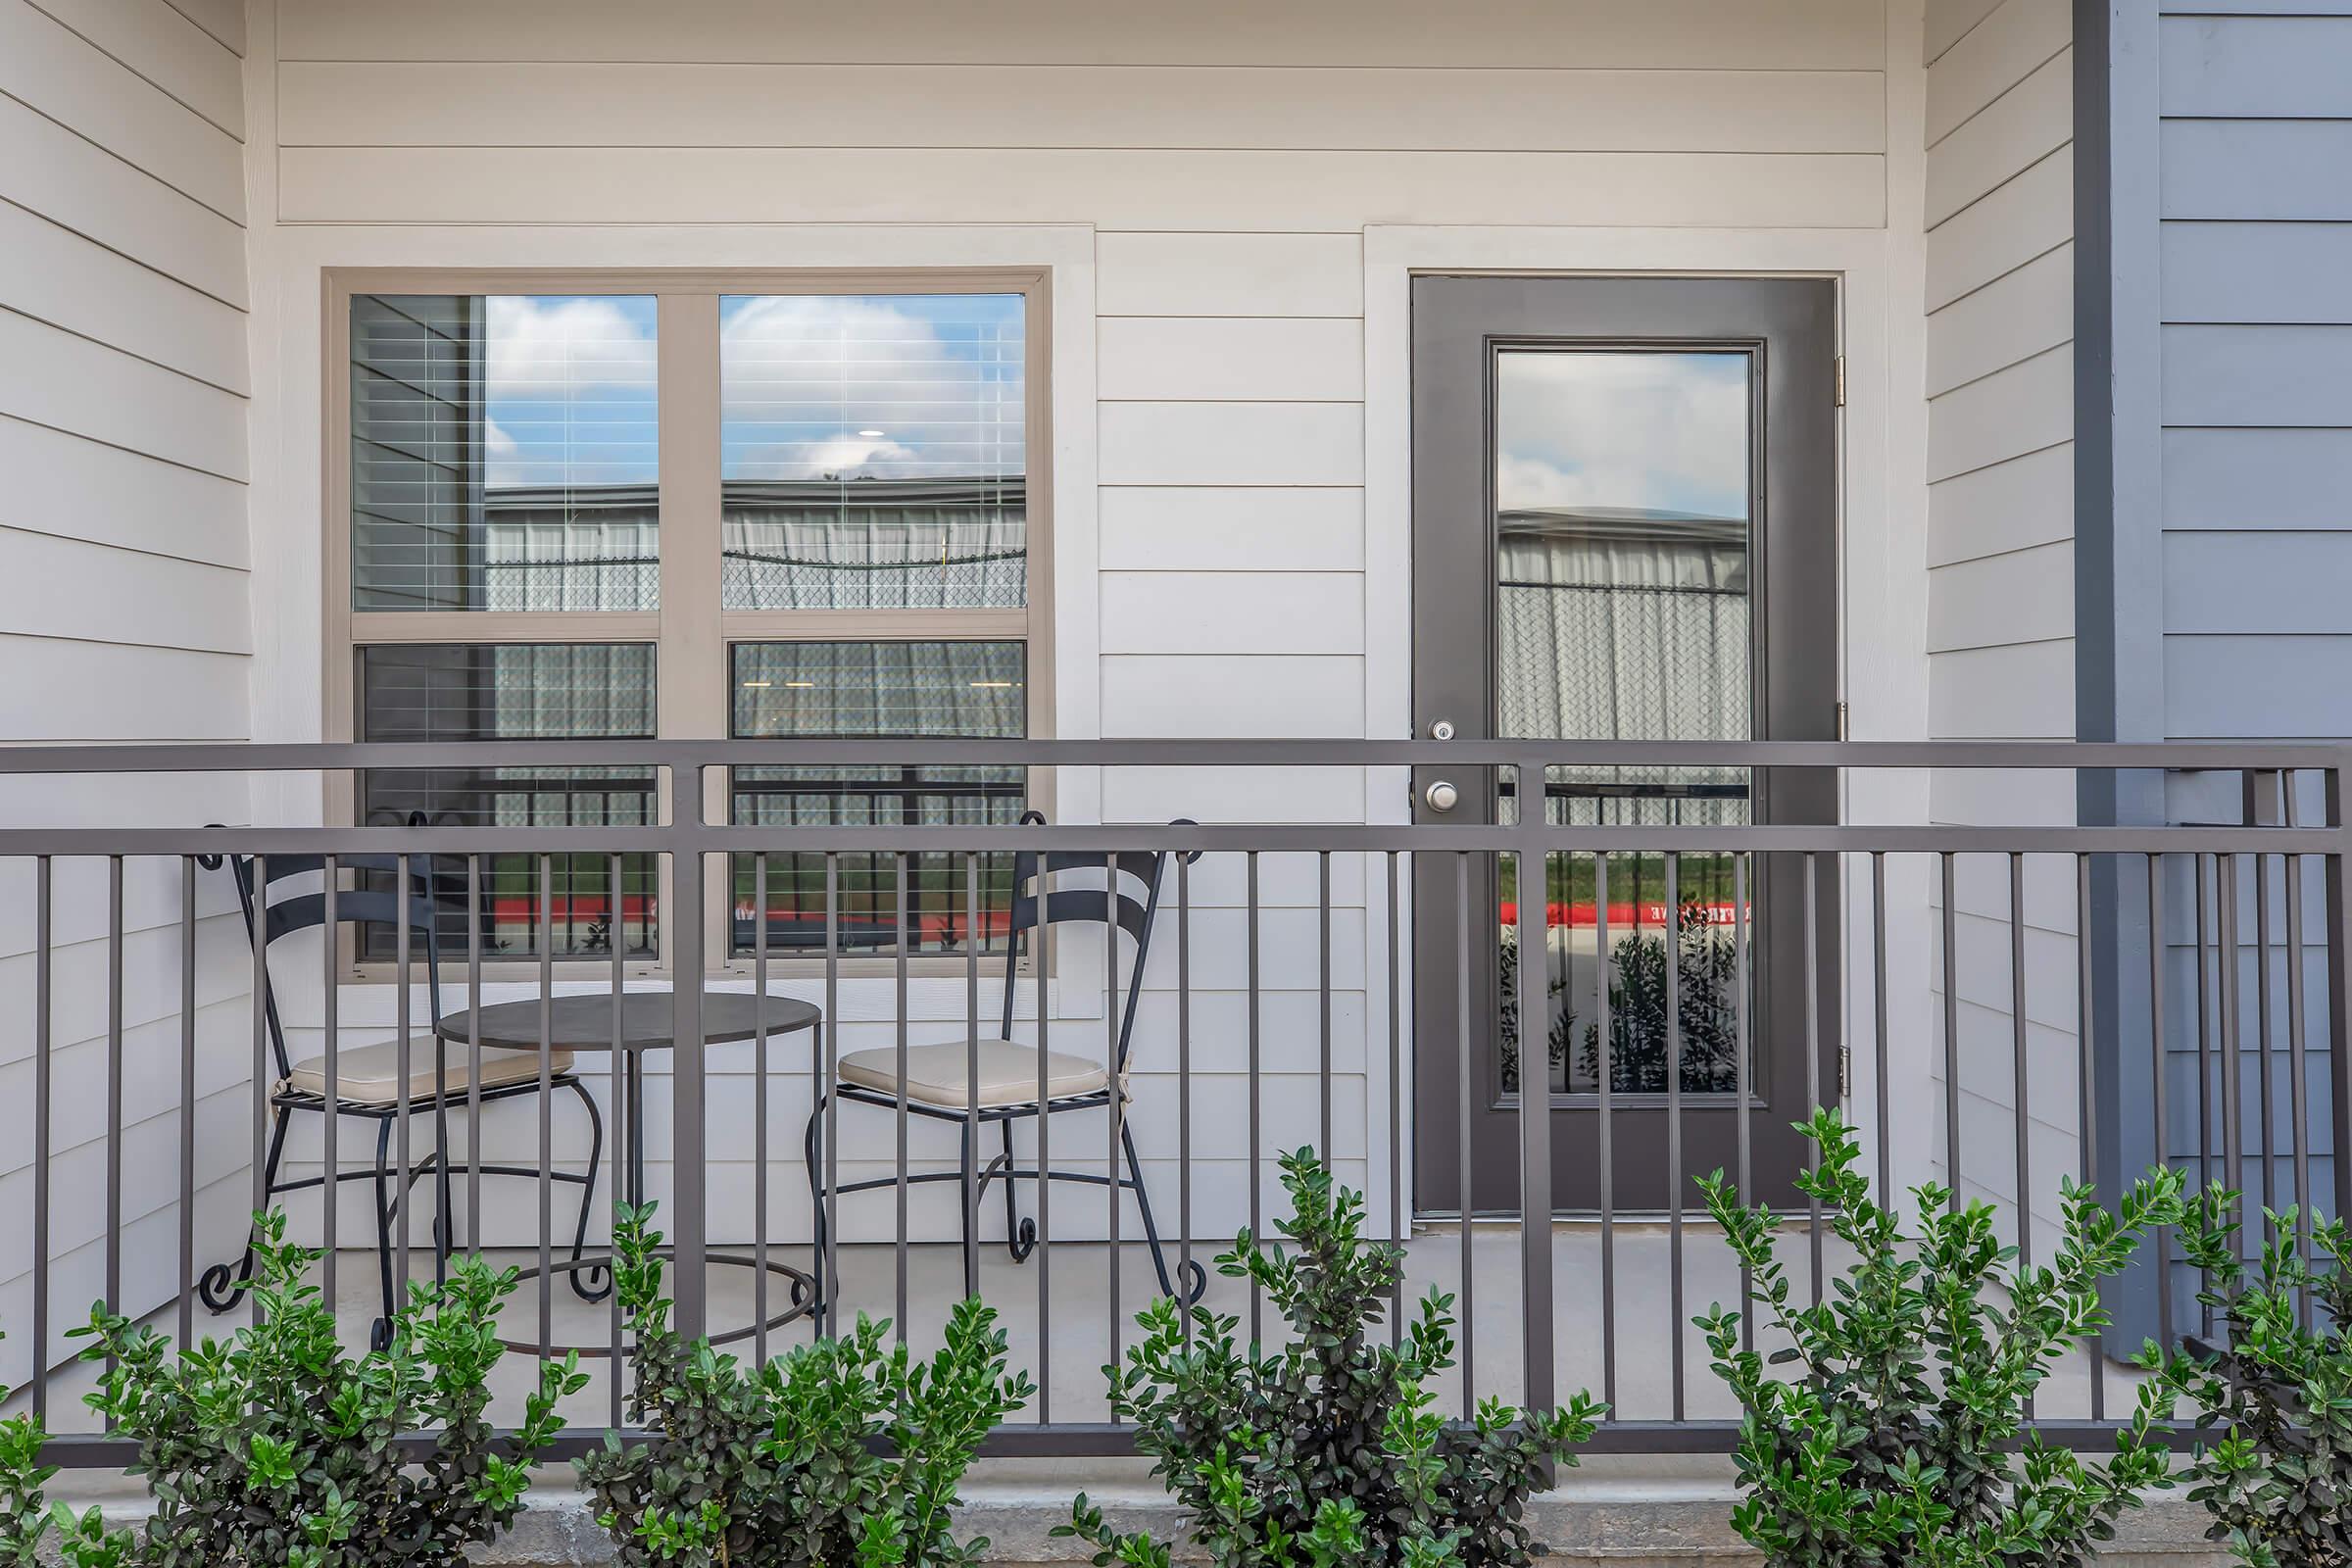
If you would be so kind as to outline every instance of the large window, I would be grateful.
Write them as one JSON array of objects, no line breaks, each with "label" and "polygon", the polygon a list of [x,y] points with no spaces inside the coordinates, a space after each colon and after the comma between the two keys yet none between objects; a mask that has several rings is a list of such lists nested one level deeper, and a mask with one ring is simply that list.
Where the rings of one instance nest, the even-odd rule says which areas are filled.
[{"label": "large window", "polygon": [[[329,563],[330,731],[368,740],[1025,736],[1037,728],[1042,507],[1029,471],[1038,278],[946,274],[901,292],[848,280],[348,276],[335,306],[347,364],[334,396],[335,487],[349,507]],[[484,956],[660,960],[662,875],[650,858],[625,858],[616,884],[605,855],[552,861],[546,897],[526,856],[485,867]],[[706,810],[745,824],[1011,822],[1031,804],[1020,768],[760,769],[707,782]],[[346,805],[361,821],[549,826],[643,823],[666,808],[651,771],[617,766],[370,771]],[[853,954],[950,953],[1002,944],[1002,909],[967,912],[960,862],[913,857],[904,930],[889,858],[842,857],[838,884],[841,938]],[[749,857],[712,881],[712,924],[736,955],[751,951],[763,917],[771,954],[805,952],[823,941],[822,858],[771,856],[762,912]],[[984,905],[1002,906],[1004,867],[983,866]],[[444,939],[466,940],[461,906]]]}]

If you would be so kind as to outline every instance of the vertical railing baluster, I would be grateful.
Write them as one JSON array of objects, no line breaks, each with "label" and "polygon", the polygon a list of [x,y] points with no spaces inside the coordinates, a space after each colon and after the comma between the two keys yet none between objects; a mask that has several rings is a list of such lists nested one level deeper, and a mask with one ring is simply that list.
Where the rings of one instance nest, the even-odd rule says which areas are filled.
[{"label": "vertical railing baluster", "polygon": [[[1819,998],[1820,986],[1818,889],[1820,870],[1816,854],[1807,852],[1800,862],[1803,878],[1803,1003],[1807,1113],[1824,1102]],[[1822,1299],[1825,1270],[1823,1214],[1819,1196],[1808,1196],[1808,1237],[1809,1280],[1812,1303],[1818,1305]],[[1808,1172],[1819,1170],[1819,1146],[1809,1148],[1806,1160]]]},{"label": "vertical railing baluster", "polygon": [[1338,1152],[1334,1146],[1333,1096],[1332,932],[1332,881],[1331,851],[1325,850],[1318,854],[1318,1010],[1319,1048],[1318,1066],[1319,1151],[1329,1169],[1337,1170]]},{"label": "vertical railing baluster", "polygon": [[[2096,1100],[2091,865],[2090,855],[2079,852],[2075,858],[2077,913],[2079,1091],[2078,1096],[2080,1164],[2077,1178],[2087,1188],[2098,1180],[2099,1163],[2097,1134],[2099,1117]],[[2095,1423],[2105,1420],[2105,1358],[2101,1337],[2094,1335],[2087,1342],[2090,1419]],[[2102,1294],[2101,1288],[2095,1281],[2091,1287],[2094,1302]]]},{"label": "vertical railing baluster", "polygon": [[[1474,1195],[1474,1117],[1476,1071],[1472,999],[1473,961],[1470,853],[1457,851],[1454,858],[1456,889],[1456,1025],[1457,1168],[1459,1226],[1460,1321],[1467,1326],[1475,1321],[1476,1292],[1473,1240]],[[1476,1335],[1466,1330],[1461,1337],[1461,1417],[1469,1420],[1476,1410]],[[1519,1014],[1517,1050],[1521,1095],[1525,1096],[1529,1073],[1524,1014]],[[1499,883],[1500,852],[1494,858],[1494,882]]]},{"label": "vertical railing baluster", "polygon": [[[2212,1060],[2211,989],[2208,961],[2209,937],[2208,908],[2210,896],[2207,855],[2193,854],[2195,911],[2194,925],[2197,1090],[2197,1131],[2198,1188],[2209,1189],[2215,1179],[2214,1073]],[[2201,1331],[2210,1336],[2213,1326],[2211,1307],[2201,1306]]]},{"label": "vertical railing baluster", "polygon": [[[623,1007],[623,954],[625,946],[623,858],[617,852],[609,856],[608,878],[612,937],[609,946],[609,1048],[608,1098],[611,1107],[608,1136],[607,1215],[616,1202],[642,1203],[630,1174],[638,1162],[626,1152],[636,1147],[629,1140],[638,1136],[638,1107],[629,1088],[635,1068],[626,1045]],[[620,1293],[612,1263],[606,1264],[609,1350],[609,1424],[615,1429],[623,1424],[624,1347]],[[478,1052],[478,1029],[472,1035]]]},{"label": "vertical railing baluster", "polygon": [[2008,855],[2010,1004],[2012,1018],[2015,1169],[2019,1222],[2018,1240],[2020,1268],[2030,1271],[2033,1261],[2030,1152],[2030,1126],[2029,1047],[2026,989],[2025,902],[2025,870],[2023,854],[2012,852]]},{"label": "vertical railing baluster", "polygon": [[1118,1053],[1119,1027],[1119,856],[1113,851],[1104,857],[1105,975],[1104,980],[1105,1067],[1110,1075],[1106,1110],[1106,1220],[1107,1326],[1111,1364],[1120,1361],[1121,1292],[1120,1285],[1122,1190],[1120,1162],[1124,1083]]},{"label": "vertical railing baluster", "polygon": [[1669,851],[1662,858],[1665,913],[1664,1024],[1666,1039],[1666,1156],[1669,1225],[1669,1308],[1671,1411],[1674,1421],[1686,1420],[1684,1272],[1682,1027],[1680,1022],[1682,919],[1680,906],[1679,852]]},{"label": "vertical railing baluster", "polygon": [[2250,1202],[2244,1169],[2243,1066],[2239,1013],[2240,982],[2238,869],[2235,855],[2218,855],[2215,858],[2216,947],[2216,1004],[2219,1015],[2216,1042],[2220,1080],[2220,1105],[2223,1124],[2223,1165],[2225,1182],[2235,1198],[2236,1217],[2240,1227],[2234,1242],[2242,1257],[2250,1240]]},{"label": "vertical railing baluster", "polygon": [[2258,852],[2252,858],[2255,922],[2254,969],[2256,1009],[2254,1057],[2256,1074],[2258,1132],[2253,1149],[2260,1165],[2259,1203],[2266,1215],[2265,1239],[2275,1239],[2276,1227],[2268,1216],[2283,1208],[2277,1192],[2277,1163],[2274,1153],[2276,1102],[2273,1067],[2273,1008],[2270,970],[2271,935],[2269,856]]},{"label": "vertical railing baluster", "polygon": [[707,870],[701,837],[703,773],[699,764],[673,766],[673,851],[671,855],[671,907],[662,914],[671,959],[672,1122],[672,1204],[671,1254],[674,1262],[676,1330],[688,1343],[708,1333],[708,1279],[707,1095],[702,998],[707,971],[706,923]]},{"label": "vertical railing baluster", "polygon": [[1878,1201],[1888,1206],[1895,1203],[1891,1158],[1892,1134],[1889,1059],[1889,1013],[1887,975],[1887,923],[1886,852],[1872,851],[1872,973],[1875,1037],[1873,1062],[1877,1122]]},{"label": "vertical railing baluster", "polygon": [[1948,1191],[1947,1207],[1956,1213],[1960,1200],[1960,1079],[1957,994],[1958,990],[1955,856],[1947,850],[1940,855],[1942,1006],[1944,1072],[1945,1172]]},{"label": "vertical railing baluster", "polygon": [[[1180,1295],[1188,1288],[1192,1276],[1193,1196],[1192,1161],[1193,1092],[1191,1047],[1190,921],[1189,856],[1180,851],[1175,854],[1176,867],[1177,1019],[1179,1140],[1178,1282]],[[1189,1308],[1180,1315],[1180,1336],[1189,1347],[1194,1320]]]},{"label": "vertical railing baluster", "polygon": [[[2296,1252],[2308,1267],[2313,1261],[2312,1239],[2315,1198],[2310,1185],[2309,1155],[2311,1133],[2308,1101],[2306,1029],[2307,1025],[2303,904],[2303,856],[2295,851],[2282,857],[2285,908],[2286,979],[2289,1117]],[[2301,826],[2296,796],[2297,776],[2289,771],[2281,780],[2284,826],[2291,831]],[[2313,1323],[2311,1287],[2307,1279],[2299,1289],[2298,1318],[2307,1328]]]},{"label": "vertical railing baluster", "polygon": [[[336,856],[321,857],[321,937],[323,979],[322,1012],[324,1037],[322,1142],[321,1292],[328,1310],[340,1318],[340,1304],[337,1293],[338,1253],[340,1080],[339,1018],[339,955],[338,867]],[[258,945],[267,944],[266,884],[256,882]]]},{"label": "vertical railing baluster", "polygon": [[555,939],[553,900],[552,856],[537,856],[537,884],[539,919],[537,1100],[538,1139],[538,1273],[536,1277],[538,1302],[539,1351],[543,1359],[552,1353],[553,1268],[552,1244],[553,1208],[552,1147],[553,950]]},{"label": "vertical railing baluster", "polygon": [[906,1345],[908,1337],[908,1309],[909,1151],[910,1129],[909,1091],[908,950],[911,944],[906,853],[893,852],[897,932],[894,966],[896,1029],[895,1187],[894,1332],[898,1345]]},{"label": "vertical railing baluster", "polygon": [[[2164,862],[2161,852],[2146,854],[2147,881],[2148,972],[2150,1022],[2151,1082],[2154,1164],[2166,1169],[2171,1163],[2168,1094],[2169,1054],[2167,1043],[2165,997],[2165,970],[2167,947],[2163,891]],[[2156,1234],[2157,1292],[2160,1343],[2168,1351],[2175,1346],[2171,1255],[2173,1242],[2171,1227],[2159,1227]]]},{"label": "vertical railing baluster", "polygon": [[1036,1243],[1039,1342],[1038,1417],[1040,1424],[1051,1424],[1052,1362],[1051,1271],[1051,1116],[1043,1111],[1050,1088],[1047,1062],[1050,1047],[1049,943],[1054,871],[1050,837],[1041,840],[1036,858],[1036,918],[1030,934],[1036,1008],[1037,1064],[1037,1152],[1033,1187],[1037,1208]]},{"label": "vertical railing baluster", "polygon": [[[45,1421],[49,1405],[50,1210],[53,1076],[52,1046],[53,915],[52,858],[42,854],[34,858],[33,1119],[32,1136],[33,1190],[30,1330],[32,1339],[30,1409],[35,1421]],[[262,1138],[258,1121],[253,1148],[253,1172],[257,1192],[263,1176]],[[261,987],[255,989],[257,1059],[261,1050]],[[253,1081],[258,1101],[268,1079],[257,1069]],[[258,939],[254,945],[257,968],[264,946]]]},{"label": "vertical railing baluster", "polygon": [[[1400,873],[1399,853],[1393,849],[1385,855],[1387,883],[1387,959],[1386,982],[1388,1024],[1387,1092],[1390,1211],[1390,1241],[1401,1252],[1404,1243],[1401,1098],[1401,1040],[1399,961]],[[1392,1347],[1402,1343],[1403,1270],[1400,1265],[1392,1294],[1390,1317]]]},{"label": "vertical railing baluster", "polygon": [[[2007,855],[2010,994],[2013,1054],[2013,1125],[2016,1197],[2018,1264],[2021,1274],[2031,1269],[2033,1254],[2032,1235],[2034,1222],[2030,1166],[2030,1127],[2028,1027],[2026,1008],[2024,856],[2016,851]],[[2035,1409],[2034,1396],[2030,1392],[2025,1402],[2026,1417],[2033,1420]]]},{"label": "vertical railing baluster", "polygon": [[410,1038],[412,1005],[409,953],[412,941],[409,896],[409,858],[405,853],[395,856],[395,938],[398,951],[395,966],[395,1054],[398,1089],[395,1103],[395,1196],[392,1208],[399,1218],[393,1239],[395,1305],[403,1298],[410,1274],[409,1206],[412,1152],[412,1081],[414,1052]]},{"label": "vertical railing baluster", "polygon": [[[1613,1411],[1619,1407],[1617,1386],[1613,1126],[1614,1055],[1609,992],[1611,961],[1609,920],[1610,877],[1606,851],[1593,855],[1596,966],[1596,1119],[1595,1150],[1598,1182],[1603,1398]],[[1538,998],[1534,1011],[1521,1013],[1523,1037],[1532,1018],[1543,1071],[1539,1077],[1522,1072],[1522,1117],[1525,1121],[1530,1101],[1547,1111],[1549,1089],[1548,1054],[1548,851],[1536,855],[1534,906],[1539,909],[1544,942],[1537,948]],[[1522,816],[1544,820],[1544,775],[1540,771],[1525,783]],[[1550,1234],[1548,1202],[1542,1209],[1523,1209],[1523,1227],[1541,1216],[1546,1241]],[[1540,1330],[1548,1337],[1550,1316],[1537,1317],[1531,1309],[1526,1330],[1531,1343]],[[1522,858],[1520,893],[1523,928],[1530,902],[1527,860]],[[1523,983],[1528,966],[1523,947],[1521,970]],[[1548,1114],[1534,1118],[1547,1124]]]},{"label": "vertical railing baluster", "polygon": [[769,1359],[768,1346],[769,1214],[769,1079],[767,1018],[768,952],[768,857],[764,850],[754,854],[753,934],[754,938],[754,1075],[755,1079],[754,1129],[754,1261],[755,1357],[761,1366]]},{"label": "vertical railing baluster", "polygon": [[176,1328],[178,1345],[184,1348],[193,1343],[193,1287],[197,1278],[194,1241],[196,1067],[196,859],[185,855],[180,858],[181,886],[179,932],[180,1030],[177,1218]]},{"label": "vertical railing baluster", "polygon": [[[1757,1201],[1752,1178],[1752,1063],[1749,953],[1748,949],[1749,900],[1748,857],[1735,852],[1733,858],[1735,1003],[1735,1109],[1738,1191],[1742,1201],[1751,1205]],[[1740,1272],[1740,1288],[1742,1350],[1753,1350],[1754,1305],[1750,1296],[1752,1273],[1743,1263]]]},{"label": "vertical railing baluster", "polygon": [[[251,959],[250,994],[253,1060],[251,1074],[250,1212],[257,1213],[268,1205],[269,1166],[266,1152],[271,1143],[273,1065],[270,997],[266,966],[269,871],[266,857],[256,854],[248,864],[253,897],[249,930]],[[45,882],[47,858],[41,863],[44,876],[43,914],[47,908]],[[224,852],[221,862],[233,872],[233,858]],[[42,1007],[42,1021],[45,1029],[48,1009]],[[257,1303],[253,1309],[257,1322],[261,1313]]]},{"label": "vertical railing baluster", "polygon": [[[1254,1242],[1264,1237],[1261,1208],[1262,1094],[1261,1075],[1259,912],[1258,851],[1246,851],[1246,943],[1247,1025],[1249,1229]],[[1253,1276],[1250,1286],[1250,1340],[1257,1343],[1262,1337],[1262,1287]]]},{"label": "vertical railing baluster", "polygon": [[478,1254],[481,1244],[481,1127],[482,1123],[481,936],[481,857],[468,853],[466,906],[467,939],[467,1031],[468,1048],[467,1127],[468,1163],[467,1227],[469,1249]]},{"label": "vertical railing baluster", "polygon": [[[105,1100],[105,1192],[104,1295],[109,1310],[120,1310],[123,1303],[122,1272],[122,1230],[123,1207],[124,1071],[123,951],[123,865],[122,856],[108,856],[107,907],[108,958],[106,1007],[107,1070]],[[110,1354],[104,1363],[111,1374],[116,1363]]]},{"label": "vertical railing baluster", "polygon": [[823,1166],[822,1200],[818,1217],[824,1243],[819,1272],[823,1281],[818,1329],[827,1338],[839,1333],[839,1307],[843,1290],[838,1260],[839,1234],[838,1192],[840,1179],[838,1126],[840,1037],[839,977],[840,943],[839,922],[839,854],[828,850],[824,858],[825,936],[824,1015],[820,1026],[824,1040],[820,1088],[824,1098],[820,1158]]},{"label": "vertical railing baluster", "polygon": [[[978,1297],[979,1161],[978,1146],[982,1129],[979,1095],[979,956],[981,941],[978,852],[965,853],[964,926],[966,1016],[966,1107],[961,1139],[963,1165],[959,1195],[965,1207],[962,1217],[963,1256],[967,1296]],[[1005,1181],[1008,1194],[1016,1189],[1008,1174]],[[1005,984],[1009,987],[1012,979],[1008,960]]]},{"label": "vertical railing baluster", "polygon": [[[1548,997],[1547,814],[1544,808],[1545,765],[1541,754],[1530,752],[1517,763],[1518,820],[1518,917],[1521,957],[1517,970],[1522,1067],[1519,1104],[1524,1406],[1531,1411],[1549,1410],[1555,1403],[1554,1372],[1553,1187],[1547,1038]],[[1599,1139],[1603,1214],[1603,1358],[1610,1404],[1615,1405],[1613,1290],[1608,1251],[1611,1201],[1606,1085],[1610,1070],[1606,1053],[1609,1026],[1605,1014],[1599,1019],[1603,1086]],[[1602,952],[1606,955],[1605,887],[1599,897]],[[1529,1071],[1531,1039],[1536,1071]],[[1600,988],[1605,1007],[1605,969]]]}]

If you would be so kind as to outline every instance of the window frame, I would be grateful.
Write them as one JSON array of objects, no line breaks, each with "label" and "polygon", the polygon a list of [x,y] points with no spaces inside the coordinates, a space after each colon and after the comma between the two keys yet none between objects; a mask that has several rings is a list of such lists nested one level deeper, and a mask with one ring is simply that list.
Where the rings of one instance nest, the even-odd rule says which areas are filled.
[{"label": "window frame", "polygon": [[[730,735],[730,651],[737,642],[1011,640],[1026,645],[1025,732],[1038,740],[1054,736],[1052,304],[1047,268],[678,269],[327,268],[321,272],[322,738],[335,743],[356,737],[359,649],[392,644],[644,643],[656,648],[655,731],[660,739],[724,740]],[[350,308],[353,297],[371,294],[651,295],[656,301],[660,607],[653,611],[354,611],[352,575]],[[957,610],[725,610],[720,442],[720,298],[747,295],[931,295],[1018,293],[1024,300],[1024,494],[1027,589],[1023,608]],[[323,775],[323,821],[347,825],[356,821],[357,777],[342,770]],[[730,883],[720,856],[706,881],[705,932],[728,930]],[[361,960],[347,942],[338,967],[352,980],[395,981],[401,965]],[[725,822],[730,798],[724,769],[711,769],[703,782],[705,821]],[[750,976],[755,960],[729,958],[724,940],[706,943],[705,976]],[[609,978],[610,959],[558,958],[552,967],[559,979]],[[908,955],[909,974],[963,974],[962,956]],[[485,980],[536,977],[537,958],[483,959]],[[624,978],[674,978],[667,947],[653,960],[623,960]],[[841,975],[895,974],[895,956],[838,958]],[[1030,804],[1053,813],[1053,769],[1028,769]],[[822,971],[823,958],[769,956],[773,976]],[[672,781],[663,774],[655,807],[673,820]],[[666,904],[672,877],[662,861],[657,897]]]}]

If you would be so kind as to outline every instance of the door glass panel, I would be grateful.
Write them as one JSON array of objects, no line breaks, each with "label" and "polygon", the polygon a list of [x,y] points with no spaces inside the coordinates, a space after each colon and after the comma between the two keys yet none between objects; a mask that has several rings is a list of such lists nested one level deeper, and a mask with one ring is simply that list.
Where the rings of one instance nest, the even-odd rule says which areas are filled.
[{"label": "door glass panel", "polygon": [[[1750,357],[1747,353],[1541,349],[1499,350],[1495,360],[1494,434],[1496,733],[1501,736],[1605,740],[1745,740],[1752,732]],[[1607,871],[1607,962],[1601,956],[1599,881],[1592,856],[1554,855],[1547,868],[1547,1079],[1552,1093],[1592,1093],[1600,1078],[1599,984],[1608,984],[1609,1080],[1614,1092],[1658,1093],[1667,1087],[1665,860],[1658,856],[1611,856]],[[1725,1093],[1737,1087],[1733,865],[1729,857],[1686,856],[1679,860],[1681,1075],[1685,1092]],[[1556,768],[1544,781],[1546,820],[1561,824],[1714,826],[1748,822],[1750,782],[1742,768]],[[1501,1089],[1519,1090],[1516,1007],[1517,887],[1505,868],[1499,914]]]}]

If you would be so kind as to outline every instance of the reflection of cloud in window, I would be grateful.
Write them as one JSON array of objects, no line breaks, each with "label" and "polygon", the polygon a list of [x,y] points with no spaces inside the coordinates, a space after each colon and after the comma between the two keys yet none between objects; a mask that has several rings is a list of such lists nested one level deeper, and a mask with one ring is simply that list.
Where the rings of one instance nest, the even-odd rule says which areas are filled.
[{"label": "reflection of cloud in window", "polygon": [[488,300],[485,362],[487,485],[493,490],[537,485],[582,486],[647,482],[656,478],[658,442],[655,301],[650,298],[491,296]]},{"label": "reflection of cloud in window", "polygon": [[1497,361],[1496,499],[1501,511],[1552,508],[1618,508],[1744,518],[1748,478],[1746,356],[1737,354],[1506,352]]},{"label": "reflection of cloud in window", "polygon": [[769,296],[727,301],[722,314],[722,473],[728,480],[909,479],[981,474],[1019,474],[1023,468],[1024,376],[1020,299],[1016,296]]}]

